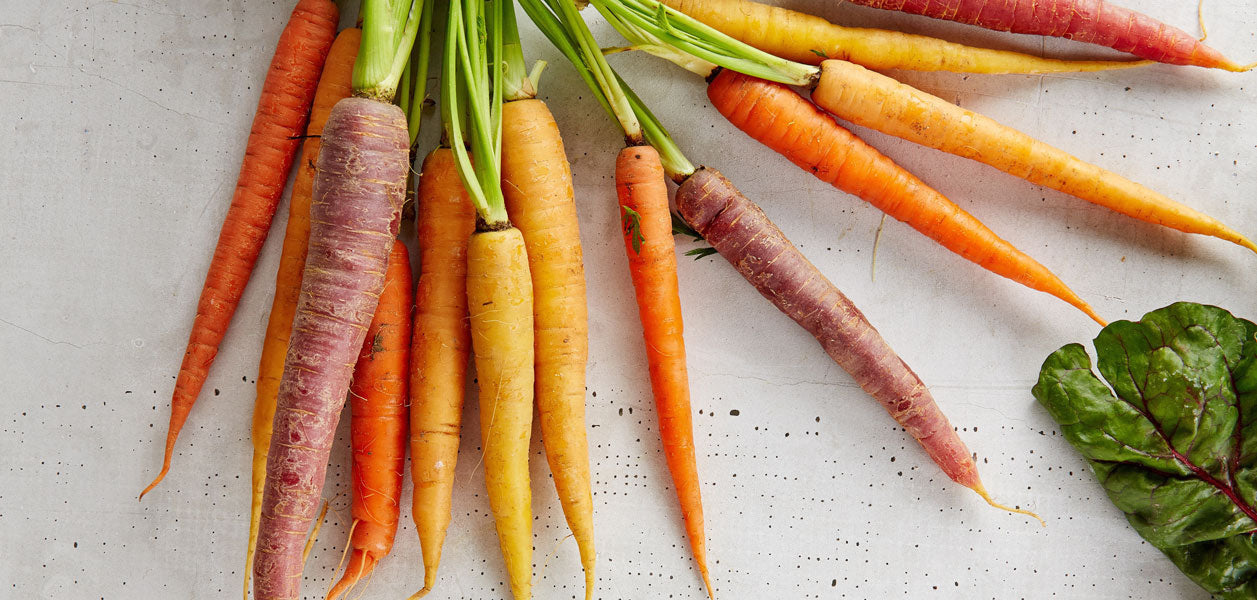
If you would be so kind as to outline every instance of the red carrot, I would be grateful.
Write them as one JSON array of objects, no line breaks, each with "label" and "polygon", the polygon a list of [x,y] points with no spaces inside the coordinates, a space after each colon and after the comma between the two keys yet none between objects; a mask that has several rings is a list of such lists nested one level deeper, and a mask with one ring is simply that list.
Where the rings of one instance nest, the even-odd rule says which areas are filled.
[{"label": "red carrot", "polygon": [[355,363],[383,288],[388,253],[397,233],[409,164],[409,142],[404,113],[395,105],[354,96],[337,102],[325,125],[312,204],[310,242],[300,296],[279,393],[270,448],[254,570],[254,593],[257,600],[294,600],[298,598],[302,571],[301,552],[306,540],[306,532],[318,506],[336,426],[347,395]]},{"label": "red carrot", "polygon": [[857,308],[783,234],[754,203],[744,197],[727,179],[713,169],[700,169],[679,187],[675,198],[680,215],[744,276],[763,296],[817,339],[829,356],[919,442],[935,462],[954,481],[979,493],[987,502],[999,508],[1038,517],[1032,513],[995,504],[982,484],[971,454],[922,381],[893,350]]},{"label": "red carrot", "polygon": [[876,8],[899,11],[978,26],[998,31],[1058,37],[1105,46],[1143,58],[1165,63],[1216,68],[1232,71],[1247,71],[1255,65],[1239,65],[1185,31],[1159,21],[1147,15],[1100,0],[849,0],[853,3]]},{"label": "red carrot", "polygon": [[281,196],[309,114],[322,68],[333,41],[339,16],[337,6],[328,0],[300,0],[280,37],[261,92],[233,199],[224,221],[199,300],[197,312],[171,401],[171,414],[161,472],[140,494],[141,499],[159,483],[169,471],[176,440],[198,396],[260,252]]}]

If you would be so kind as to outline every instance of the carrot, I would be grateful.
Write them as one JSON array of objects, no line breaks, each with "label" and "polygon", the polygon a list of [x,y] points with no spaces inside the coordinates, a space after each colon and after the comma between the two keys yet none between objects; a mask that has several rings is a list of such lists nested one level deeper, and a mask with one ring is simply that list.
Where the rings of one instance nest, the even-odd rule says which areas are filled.
[{"label": "carrot", "polygon": [[318,502],[339,415],[346,398],[355,362],[382,290],[388,254],[397,231],[408,163],[408,141],[404,115],[393,105],[362,98],[347,98],[336,104],[326,123],[312,202],[310,243],[290,345],[280,386],[270,450],[254,572],[257,600],[297,599],[301,574],[300,550]]},{"label": "carrot", "polygon": [[535,396],[545,452],[564,514],[578,546],[586,581],[586,598],[593,598],[595,561],[592,493],[585,420],[585,371],[588,352],[588,333],[584,270],[572,178],[559,129],[544,101],[526,98],[504,103],[502,125],[502,187],[509,216],[522,235],[526,246],[534,298]]},{"label": "carrot", "polygon": [[435,584],[445,534],[451,519],[451,504],[470,344],[467,320],[466,272],[468,240],[475,227],[474,211],[460,181],[452,152],[447,148],[434,149],[424,160],[419,180],[416,231],[421,259],[412,342],[410,436],[411,470],[414,487],[412,514],[422,549],[425,595]]},{"label": "carrot", "polygon": [[353,549],[344,575],[328,593],[328,600],[340,597],[373,571],[376,564],[391,551],[397,528],[408,430],[407,389],[413,294],[409,255],[405,245],[396,239],[389,255],[384,287],[356,364],[350,391],[353,496],[352,501],[353,526],[349,546]]},{"label": "carrot", "polygon": [[819,68],[783,59],[747,45],[654,0],[593,0],[593,5],[638,46],[708,77],[715,65],[785,84],[813,88],[812,101],[835,116],[896,136],[985,163],[1035,183],[1056,189],[1141,220],[1187,232],[1213,236],[1257,251],[1257,245],[1220,222],[1138,184],[1076,158],[1010,128],[854,64],[836,60],[825,60]]},{"label": "carrot", "polygon": [[1078,308],[1103,326],[1104,322],[1091,308],[1048,269],[998,236],[970,214],[838,124],[829,116],[788,87],[722,69],[707,87],[708,96],[716,109],[736,126],[820,179],[861,198],[937,242],[949,250],[992,272],[1034,289],[1051,294]]},{"label": "carrot", "polygon": [[198,396],[260,252],[284,188],[314,97],[320,73],[335,36],[338,13],[337,6],[328,0],[299,0],[280,38],[263,85],[232,202],[225,217],[198,303],[198,309],[172,395],[171,412],[161,471],[140,494],[140,500],[159,483],[169,471],[176,440]]},{"label": "carrot", "polygon": [[839,118],[929,147],[981,162],[1040,185],[1061,191],[1134,218],[1186,232],[1212,236],[1257,251],[1257,245],[1221,222],[1112,172],[1085,162],[1065,152],[988,118],[854,64],[842,61],[825,61],[812,98],[818,105]]},{"label": "carrot", "polygon": [[563,512],[577,545],[585,578],[586,600],[592,599],[595,585],[595,558],[592,493],[585,418],[585,372],[588,353],[588,331],[585,281],[580,235],[570,167],[558,126],[545,103],[535,98],[538,75],[527,76],[512,8],[503,15],[505,55],[504,104],[502,110],[501,172],[502,190],[508,215],[524,238],[533,290],[535,397],[546,456]]},{"label": "carrot", "polygon": [[815,337],[829,356],[890,413],[924,449],[952,480],[974,491],[994,507],[1039,518],[1033,513],[996,504],[981,482],[974,459],[922,381],[893,350],[859,310],[783,234],[756,205],[744,197],[718,171],[699,170],[677,189],[676,200],[679,214],[746,278],[765,298]]},{"label": "carrot", "polygon": [[1128,68],[1147,65],[1152,61],[1070,61],[1040,57],[1022,53],[967,46],[931,37],[879,29],[844,27],[829,22],[819,17],[750,0],[662,0],[665,4],[747,44],[783,58],[809,64],[818,64],[826,58],[851,61],[871,69],[899,69],[923,71],[945,71],[988,74],[1085,72]]},{"label": "carrot", "polygon": [[1147,15],[1100,0],[851,0],[854,4],[899,11],[978,26],[998,31],[1059,37],[1105,46],[1146,59],[1165,63],[1223,69],[1230,71],[1248,71],[1256,65],[1239,65],[1186,32],[1154,19]]},{"label": "carrot", "polygon": [[[477,374],[481,437],[486,488],[513,597],[517,600],[531,599],[532,520],[530,478],[528,466],[534,391],[534,340],[533,295],[527,251],[522,233],[512,225],[504,202],[502,188],[500,134],[504,80],[503,40],[518,37],[504,31],[504,14],[514,6],[503,2],[484,3],[479,0],[456,0],[449,3],[445,49],[442,65],[442,115],[460,177],[477,215],[476,227],[468,242],[466,288],[471,340]],[[464,118],[467,123],[475,167],[462,143]]]},{"label": "carrot", "polygon": [[277,399],[254,567],[254,593],[257,600],[296,600],[300,595],[304,538],[319,501],[337,422],[349,389],[355,363],[382,292],[389,253],[397,233],[409,168],[409,137],[405,115],[391,100],[412,47],[421,10],[419,0],[393,6],[386,0],[367,0],[364,5],[363,39],[354,66],[354,95],[335,104],[325,126],[310,211],[310,240],[298,306]]},{"label": "carrot", "polygon": [[317,89],[290,197],[289,211],[276,281],[276,290],[268,321],[261,354],[252,429],[253,456],[252,461],[251,513],[244,582],[244,594],[247,599],[256,543],[266,471],[266,455],[269,448],[276,400],[299,294],[310,229],[309,208],[323,128],[332,107],[337,101],[350,95],[353,62],[359,46],[362,31],[351,27],[338,34],[329,52]]},{"label": "carrot", "polygon": [[621,151],[616,162],[616,189],[625,222],[624,241],[644,335],[651,385],[655,400],[666,461],[674,483],[695,561],[710,595],[715,597],[707,565],[703,511],[696,462],[683,329],[668,192],[659,153],[649,146],[633,146]]}]

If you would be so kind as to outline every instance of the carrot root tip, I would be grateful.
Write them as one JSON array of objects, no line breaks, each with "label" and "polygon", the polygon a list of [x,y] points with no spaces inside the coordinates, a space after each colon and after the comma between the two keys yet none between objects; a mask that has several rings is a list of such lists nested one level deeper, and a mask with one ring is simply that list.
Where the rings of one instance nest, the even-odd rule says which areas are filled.
[{"label": "carrot root tip", "polygon": [[[162,481],[169,471],[170,467],[170,460],[167,456],[162,469],[154,480],[145,488],[141,492],[138,497],[138,501],[142,501],[145,495],[146,495],[150,492]],[[1253,249],[1257,252],[1257,246]]]},{"label": "carrot root tip", "polygon": [[1010,507],[999,503],[995,501],[980,483],[972,489],[977,493],[991,506],[1012,513],[1020,514],[1029,516],[1037,520],[1042,527],[1046,527],[1046,521],[1035,513],[1027,510]]},{"label": "carrot root tip", "polygon": [[410,596],[409,596],[407,600],[418,600],[422,598],[428,594],[431,590],[430,586],[425,585],[424,587]]}]

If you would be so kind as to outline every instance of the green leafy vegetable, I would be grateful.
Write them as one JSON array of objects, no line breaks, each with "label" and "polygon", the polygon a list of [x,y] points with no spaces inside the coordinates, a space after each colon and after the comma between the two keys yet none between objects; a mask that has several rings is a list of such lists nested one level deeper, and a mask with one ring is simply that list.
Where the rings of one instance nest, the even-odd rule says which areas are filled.
[{"label": "green leafy vegetable", "polygon": [[1140,322],[1117,321],[1104,328],[1094,341],[1101,380],[1092,372],[1091,360],[1082,344],[1069,344],[1047,357],[1032,393],[1060,425],[1064,437],[1084,455],[1114,504],[1126,514],[1130,524],[1148,541],[1163,551],[1183,572],[1207,590],[1224,599],[1257,598],[1257,501],[1257,423],[1257,325],[1217,307],[1179,303],[1146,314]]},{"label": "green leafy vegetable", "polygon": [[639,254],[643,237],[641,232],[640,217],[639,213],[627,206],[621,205],[623,211],[622,226],[625,234],[630,236],[632,247],[635,254]]},{"label": "green leafy vegetable", "polygon": [[676,213],[671,213],[672,231],[673,235],[685,235],[691,237],[695,240],[703,240],[702,236],[687,223]]},{"label": "green leafy vegetable", "polygon": [[701,259],[718,253],[718,251],[712,247],[701,247],[699,248],[692,249],[684,253],[685,256],[693,256],[695,260],[701,260]]}]

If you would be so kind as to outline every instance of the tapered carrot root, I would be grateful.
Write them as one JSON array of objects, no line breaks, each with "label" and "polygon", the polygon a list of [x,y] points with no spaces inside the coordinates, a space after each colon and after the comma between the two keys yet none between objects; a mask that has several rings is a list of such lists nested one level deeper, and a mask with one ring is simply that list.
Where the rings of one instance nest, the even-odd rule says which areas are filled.
[{"label": "tapered carrot root", "polygon": [[665,176],[658,152],[650,146],[634,146],[623,149],[617,158],[616,169],[617,196],[625,214],[625,245],[644,335],[651,385],[659,420],[666,461],[676,489],[688,539],[698,568],[710,596],[715,597],[707,565],[703,510],[695,454],[689,386],[672,230]]},{"label": "tapered carrot root", "polygon": [[362,98],[346,98],[335,105],[325,127],[312,200],[310,244],[290,346],[280,386],[270,448],[254,570],[254,592],[257,600],[295,600],[300,597],[301,555],[307,531],[318,506],[337,423],[349,389],[355,363],[382,291],[389,250],[396,236],[409,161],[409,142],[404,115],[396,106]]},{"label": "tapered carrot root", "polygon": [[545,452],[564,513],[578,546],[585,578],[587,600],[592,598],[595,585],[595,559],[592,498],[585,420],[585,371],[588,352],[588,330],[584,272],[578,222],[571,175],[559,129],[544,102],[534,99],[507,102],[503,107],[502,158],[502,189],[511,222],[518,228],[526,244],[534,296],[535,341],[535,395]]},{"label": "tapered carrot root", "polygon": [[348,547],[353,549],[349,566],[340,580],[328,594],[328,600],[337,598],[371,573],[377,563],[391,551],[397,529],[408,433],[408,376],[413,300],[413,285],[409,255],[405,245],[395,239],[389,255],[384,287],[357,360],[350,392],[353,499],[352,504],[353,523]]},{"label": "tapered carrot root", "polygon": [[880,153],[786,86],[723,70],[710,83],[707,93],[713,105],[736,126],[822,180],[861,198],[895,218],[906,223],[955,253],[994,273],[1026,286],[1055,296],[1076,307],[1101,324],[1105,321],[1048,269],[998,236],[970,214]]},{"label": "tapered carrot root", "polygon": [[338,13],[336,5],[327,0],[301,0],[294,9],[289,22],[281,34],[261,92],[234,195],[223,224],[198,303],[197,312],[172,396],[170,420],[161,470],[157,476],[140,494],[140,500],[159,483],[169,471],[176,440],[198,396],[261,250],[287,180],[301,135],[304,131],[321,71],[334,39]]},{"label": "tapered carrot root", "polygon": [[467,244],[475,226],[475,214],[455,168],[453,155],[448,148],[437,148],[425,158],[419,180],[416,229],[421,265],[416,294],[416,309],[412,344],[410,438],[412,479],[414,483],[412,514],[422,549],[424,587],[416,596],[423,596],[435,585],[443,544],[451,518],[451,502],[459,444],[467,365],[471,351],[467,320]]},{"label": "tapered carrot root", "polygon": [[471,236],[468,246],[467,289],[471,336],[479,388],[481,438],[486,487],[514,600],[528,600],[531,596],[532,518],[528,461],[533,408],[534,364],[532,287],[524,238],[516,228],[494,231],[479,231]]},{"label": "tapered carrot root", "polygon": [[811,95],[816,104],[839,118],[929,147],[981,162],[1036,184],[1055,189],[1137,219],[1190,233],[1212,236],[1238,244],[1257,252],[1257,245],[1217,220],[1114,173],[1083,161],[1065,152],[988,118],[864,68],[844,61],[824,61],[819,82]]},{"label": "tapered carrot root", "polygon": [[290,198],[289,211],[276,281],[276,289],[261,353],[251,437],[253,447],[251,489],[251,512],[244,582],[244,598],[248,596],[257,538],[266,473],[266,456],[269,448],[276,400],[298,299],[307,251],[310,227],[309,210],[323,127],[334,104],[350,95],[352,72],[361,37],[360,29],[350,28],[338,34],[329,52],[317,88]]},{"label": "tapered carrot root", "polygon": [[1251,69],[1252,65],[1238,65],[1190,34],[1140,13],[1100,0],[849,0],[856,4],[891,10],[895,10],[978,26],[999,31],[1059,37],[1105,46],[1143,58],[1159,62],[1240,71]]},{"label": "tapered carrot root", "polygon": [[987,74],[1085,72],[1128,68],[1147,65],[1152,61],[1071,61],[1046,58],[1015,52],[966,46],[931,37],[878,29],[842,27],[815,16],[750,0],[661,0],[666,4],[730,36],[769,53],[798,62],[817,65],[826,58],[850,61],[876,70],[895,69],[926,71],[944,71]]},{"label": "tapered carrot root", "polygon": [[675,197],[680,215],[744,276],[767,300],[814,336],[828,354],[918,442],[949,478],[989,499],[972,456],[919,377],[899,357],[853,303],[810,263],[754,203],[745,198],[728,180],[712,169],[701,169],[680,186]]}]

